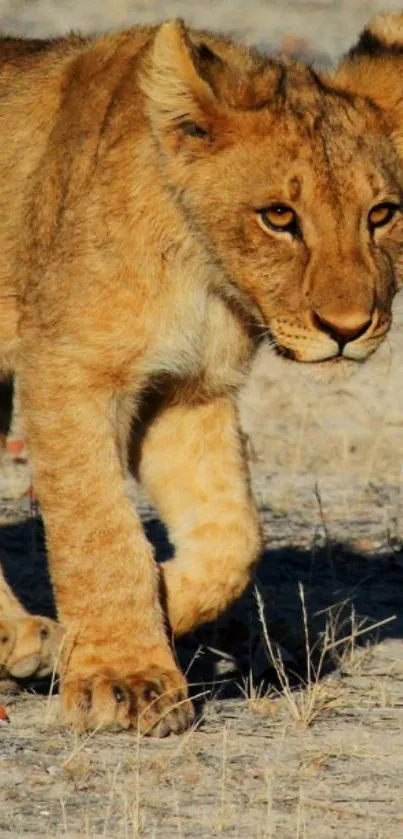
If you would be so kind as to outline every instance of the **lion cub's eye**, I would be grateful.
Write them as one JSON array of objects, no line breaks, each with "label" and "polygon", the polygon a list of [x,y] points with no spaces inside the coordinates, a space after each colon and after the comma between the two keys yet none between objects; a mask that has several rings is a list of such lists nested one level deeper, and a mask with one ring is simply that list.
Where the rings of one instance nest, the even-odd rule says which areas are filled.
[{"label": "lion cub's eye", "polygon": [[288,206],[284,204],[273,204],[259,211],[258,212],[258,217],[264,226],[278,232],[286,232],[295,235],[298,233],[299,229],[296,213]]},{"label": "lion cub's eye", "polygon": [[384,202],[373,207],[369,213],[368,218],[369,227],[372,230],[385,226],[391,221],[399,209],[399,205],[389,202]]}]

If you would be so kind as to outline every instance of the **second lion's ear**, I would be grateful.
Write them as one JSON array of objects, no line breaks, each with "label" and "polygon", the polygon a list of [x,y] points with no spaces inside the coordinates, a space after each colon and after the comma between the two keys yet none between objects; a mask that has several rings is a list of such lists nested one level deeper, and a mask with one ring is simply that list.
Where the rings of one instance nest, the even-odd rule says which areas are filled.
[{"label": "second lion's ear", "polygon": [[174,152],[183,146],[186,141],[202,143],[206,144],[214,138],[214,127],[220,108],[212,83],[215,68],[224,62],[205,45],[193,43],[182,21],[174,21],[162,25],[157,31],[151,50],[147,68],[141,80],[141,86],[146,95],[148,113],[153,127],[167,149]]},{"label": "second lion's ear", "polygon": [[396,144],[401,155],[403,156],[403,13],[387,14],[376,16],[362,33],[358,42],[343,59],[334,77],[334,81],[349,92],[367,97],[376,103],[384,112],[391,127],[391,135]]}]

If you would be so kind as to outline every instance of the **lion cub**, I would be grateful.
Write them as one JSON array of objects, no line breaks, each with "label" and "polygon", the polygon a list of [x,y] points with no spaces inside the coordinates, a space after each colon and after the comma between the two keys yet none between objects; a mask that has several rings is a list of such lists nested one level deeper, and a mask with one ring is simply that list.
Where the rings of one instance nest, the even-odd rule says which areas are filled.
[{"label": "lion cub", "polygon": [[[401,280],[403,165],[402,16],[378,18],[333,78],[292,62],[265,57],[218,37],[187,30],[180,21],[87,40],[75,37],[48,42],[4,40],[0,52],[0,243],[0,354],[2,373],[17,372],[35,482],[45,522],[50,566],[60,620],[66,632],[61,668],[64,717],[81,729],[114,723],[159,735],[184,731],[194,717],[185,682],[175,660],[169,639],[217,616],[246,588],[261,550],[258,520],[248,483],[234,399],[259,339],[268,336],[276,352],[300,362],[353,366],[374,352],[390,328],[392,299]],[[139,520],[126,495],[124,480],[131,420],[146,417],[135,452],[139,475],[167,525],[177,553],[159,572]],[[0,593],[1,615],[10,630],[10,656],[25,673],[48,667],[50,626],[19,611],[5,583]],[[19,640],[26,628],[36,650],[27,655]]]}]

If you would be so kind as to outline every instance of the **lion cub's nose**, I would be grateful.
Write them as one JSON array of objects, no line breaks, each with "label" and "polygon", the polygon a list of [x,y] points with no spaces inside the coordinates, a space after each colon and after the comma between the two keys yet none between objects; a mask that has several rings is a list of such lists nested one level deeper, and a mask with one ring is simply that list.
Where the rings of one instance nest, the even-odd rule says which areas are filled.
[{"label": "lion cub's nose", "polygon": [[319,329],[327,334],[337,342],[341,348],[350,341],[353,341],[365,334],[372,324],[372,317],[368,318],[368,313],[361,313],[361,312],[346,314],[340,314],[328,316],[319,315],[314,312],[313,315],[314,325]]}]

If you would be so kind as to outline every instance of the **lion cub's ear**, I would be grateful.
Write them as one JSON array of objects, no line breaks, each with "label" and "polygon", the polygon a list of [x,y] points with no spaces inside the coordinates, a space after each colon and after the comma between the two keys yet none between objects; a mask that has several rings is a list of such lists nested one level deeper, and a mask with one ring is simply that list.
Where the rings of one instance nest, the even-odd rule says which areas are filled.
[{"label": "lion cub's ear", "polygon": [[167,147],[173,152],[182,147],[184,142],[198,143],[207,146],[214,137],[214,127],[220,111],[219,101],[214,91],[214,73],[225,64],[207,45],[194,43],[188,33],[182,21],[174,21],[161,25],[157,32],[152,46],[147,69],[141,81],[141,86],[148,99],[148,112],[152,125]]},{"label": "lion cub's ear", "polygon": [[364,96],[374,101],[386,114],[393,138],[398,146],[399,150],[403,155],[403,13],[380,15],[374,18],[362,33],[357,44],[352,48],[342,61],[334,77],[337,85],[350,92]]}]

